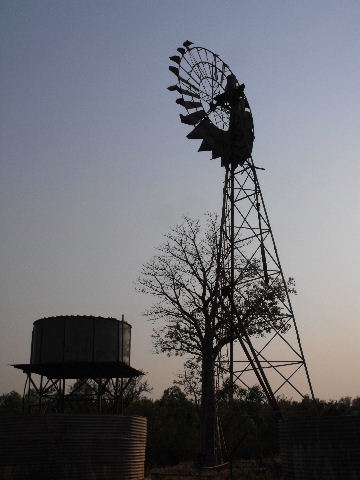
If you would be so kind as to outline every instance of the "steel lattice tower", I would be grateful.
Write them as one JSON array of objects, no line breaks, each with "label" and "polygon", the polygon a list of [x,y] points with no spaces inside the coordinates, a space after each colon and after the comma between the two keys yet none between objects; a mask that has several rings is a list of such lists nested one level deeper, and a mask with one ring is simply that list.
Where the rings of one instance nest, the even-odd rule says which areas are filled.
[{"label": "steel lattice tower", "polygon": [[202,140],[198,150],[211,152],[212,159],[220,158],[225,171],[216,264],[216,278],[214,290],[217,338],[223,346],[217,361],[218,378],[230,385],[230,400],[237,385],[248,388],[260,384],[270,406],[281,416],[277,398],[279,394],[294,395],[304,398],[308,396],[315,400],[310,378],[290,298],[294,285],[292,279],[286,280],[282,268],[258,178],[258,168],[254,163],[252,156],[254,133],[253,120],[249,103],[244,92],[245,85],[239,83],[228,65],[222,61],[218,55],[207,49],[195,46],[188,40],[177,50],[180,55],[174,55],[169,59],[176,64],[168,68],[177,78],[177,84],[167,88],[181,95],[175,102],[185,108],[186,115],[180,114],[181,122],[193,127],[186,138]]},{"label": "steel lattice tower", "polygon": [[[258,179],[257,169],[251,157],[240,166],[231,164],[226,167],[223,194],[223,203],[219,246],[220,276],[220,286],[219,290],[222,315],[226,315],[233,332],[233,340],[226,348],[219,360],[222,373],[229,375],[230,384],[238,382],[247,389],[255,382],[260,384],[271,406],[277,410],[276,396],[287,388],[287,393],[298,394],[302,399],[306,395],[314,396],[312,387],[289,294],[289,286],[284,276],[269,219]],[[251,292],[254,282],[261,290],[262,300],[266,299],[267,291],[270,299],[263,302],[264,313],[259,312],[256,322],[260,322],[265,333],[261,336],[252,335],[247,332],[252,322],[242,318],[241,306],[251,301]],[[280,304],[278,309],[270,312],[272,292],[281,290],[278,299]],[[305,374],[306,382],[302,382]]]}]

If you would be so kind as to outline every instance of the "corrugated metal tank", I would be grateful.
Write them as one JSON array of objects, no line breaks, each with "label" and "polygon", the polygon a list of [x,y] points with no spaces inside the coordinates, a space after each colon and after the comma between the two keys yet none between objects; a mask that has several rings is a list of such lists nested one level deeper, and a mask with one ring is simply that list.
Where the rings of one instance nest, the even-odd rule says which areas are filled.
[{"label": "corrugated metal tank", "polygon": [[286,420],[280,423],[279,430],[280,449],[283,465],[283,478],[287,480],[360,480],[360,416],[338,416],[336,417],[326,417]]},{"label": "corrugated metal tank", "polygon": [[49,363],[74,362],[121,362],[130,365],[131,326],[127,322],[118,320],[114,318],[108,318],[88,316],[57,316],[40,319],[34,322],[32,335],[31,358],[30,363],[34,364]]},{"label": "corrugated metal tank", "polygon": [[58,414],[42,415],[13,415],[0,418],[0,480],[7,480],[105,480],[139,480],[144,478],[144,467],[147,423],[145,418],[113,415],[80,415]]}]

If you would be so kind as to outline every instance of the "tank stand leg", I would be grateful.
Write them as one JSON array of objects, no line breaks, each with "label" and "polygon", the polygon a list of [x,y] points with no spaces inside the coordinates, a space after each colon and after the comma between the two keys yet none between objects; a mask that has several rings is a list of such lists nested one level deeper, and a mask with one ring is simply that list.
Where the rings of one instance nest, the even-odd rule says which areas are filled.
[{"label": "tank stand leg", "polygon": [[26,402],[26,397],[28,394],[27,388],[29,383],[30,383],[29,378],[29,373],[27,373],[26,379],[23,392],[22,403],[22,411],[24,414],[25,410]]}]

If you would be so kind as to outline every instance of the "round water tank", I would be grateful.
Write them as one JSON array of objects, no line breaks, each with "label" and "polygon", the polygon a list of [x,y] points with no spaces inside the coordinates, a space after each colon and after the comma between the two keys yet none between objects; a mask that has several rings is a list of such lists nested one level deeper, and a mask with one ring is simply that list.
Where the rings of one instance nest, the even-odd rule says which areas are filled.
[{"label": "round water tank", "polygon": [[280,423],[279,430],[280,449],[283,466],[283,478],[291,480],[355,480],[360,478],[360,416],[337,416],[333,417],[305,418],[286,420]]},{"label": "round water tank", "polygon": [[121,362],[130,365],[131,325],[126,322],[111,318],[88,316],[56,316],[36,320],[33,325],[31,355],[30,364],[40,364],[70,362]]},{"label": "round water tank", "polygon": [[84,415],[56,414],[40,415],[13,415],[0,417],[0,479],[13,480],[69,480],[140,480],[144,478],[144,468],[147,424],[145,418],[114,415]]}]

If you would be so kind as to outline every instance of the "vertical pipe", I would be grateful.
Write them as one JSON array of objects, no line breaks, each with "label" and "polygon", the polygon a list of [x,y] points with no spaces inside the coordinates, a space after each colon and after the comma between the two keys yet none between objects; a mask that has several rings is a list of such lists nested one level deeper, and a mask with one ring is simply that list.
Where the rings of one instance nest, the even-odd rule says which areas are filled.
[{"label": "vertical pipe", "polygon": [[66,343],[66,325],[67,321],[66,317],[63,317],[63,331],[62,348],[62,360],[63,362],[66,361],[65,353]]},{"label": "vertical pipe", "polygon": [[41,414],[42,407],[42,403],[43,387],[43,375],[41,375],[40,381],[39,398],[39,411]]},{"label": "vertical pipe", "polygon": [[[234,293],[235,271],[235,228],[234,224],[235,208],[234,180],[235,172],[235,167],[232,161],[231,166],[230,191],[230,318],[230,333],[229,356],[229,375],[230,389],[229,406],[231,410],[233,410],[234,402],[233,403],[234,381],[234,342],[233,338],[234,332],[234,312],[233,308],[234,302]],[[230,476],[230,480],[233,480],[233,457],[232,453],[229,460]],[[233,444],[233,435],[231,435],[231,441]],[[233,450],[233,445],[231,445],[231,453]]]},{"label": "vertical pipe", "polygon": [[[229,359],[230,363],[229,368],[230,394],[230,407],[233,408],[234,373],[233,363],[234,357],[233,353],[234,345],[234,339],[233,341],[234,333],[234,319],[235,315],[233,306],[234,304],[235,269],[235,173],[237,165],[233,153],[233,146],[231,142],[230,149],[230,192],[227,193],[230,203],[230,282],[230,289],[229,293],[230,309],[230,332]],[[233,99],[231,105],[229,125],[230,138],[232,142],[234,136],[236,136],[235,130],[236,126],[236,120],[237,112],[240,106],[238,99]]]},{"label": "vertical pipe", "polygon": [[124,315],[122,315],[121,332],[121,362],[124,362]]},{"label": "vertical pipe", "polygon": [[121,361],[120,354],[120,322],[117,322],[117,361]]},{"label": "vertical pipe", "polygon": [[[233,153],[231,150],[230,157],[230,290],[229,294],[230,306],[230,333],[229,356],[229,375],[230,389],[229,406],[232,411],[233,407],[234,375],[234,342],[233,338],[234,334],[234,311],[233,307],[234,303],[235,266],[235,197],[235,177],[236,163],[233,159]],[[233,138],[234,132],[236,109],[236,100],[231,106],[229,128],[231,140]],[[233,480],[233,455],[231,453],[229,461],[230,476],[230,480]],[[233,442],[233,435],[231,435],[231,442]],[[233,453],[233,445],[231,445],[231,451]]]},{"label": "vertical pipe", "polygon": [[102,411],[102,393],[103,395],[102,386],[102,379],[98,379],[98,410],[101,415]]},{"label": "vertical pipe", "polygon": [[44,322],[42,318],[40,321],[39,319],[40,331],[40,358],[39,358],[37,363],[42,363],[43,361],[43,326]]},{"label": "vertical pipe", "polygon": [[123,382],[124,384],[123,380],[124,380],[121,376],[121,383],[120,387],[121,389],[120,406],[120,413],[123,414],[123,395],[124,387]]},{"label": "vertical pipe", "polygon": [[34,334],[35,326],[33,326],[32,334],[31,345],[31,350],[30,363],[37,363],[35,358],[34,349]]},{"label": "vertical pipe", "polygon": [[91,348],[91,360],[93,363],[96,359],[95,358],[95,341],[96,329],[96,325],[95,318],[92,318],[92,331]]},{"label": "vertical pipe", "polygon": [[119,378],[116,378],[115,385],[115,401],[114,399],[115,404],[114,413],[117,414],[118,412],[119,407],[118,403],[119,397],[118,391],[119,387]]},{"label": "vertical pipe", "polygon": [[26,379],[23,392],[22,405],[22,412],[25,413],[25,401],[27,393],[27,390],[26,390],[29,380],[29,373],[26,374]]},{"label": "vertical pipe", "polygon": [[230,195],[230,201],[231,205],[230,216],[230,306],[231,304],[230,311],[231,318],[230,321],[230,339],[231,337],[229,348],[230,352],[229,378],[230,382],[230,404],[232,407],[233,397],[234,371],[233,364],[233,347],[234,349],[233,333],[234,313],[232,305],[234,305],[234,294],[235,272],[235,239],[234,216],[235,204],[234,185],[235,167],[231,163]]},{"label": "vertical pipe", "polygon": [[65,382],[66,382],[65,378],[62,379],[61,394],[61,412],[63,413],[65,409]]}]

